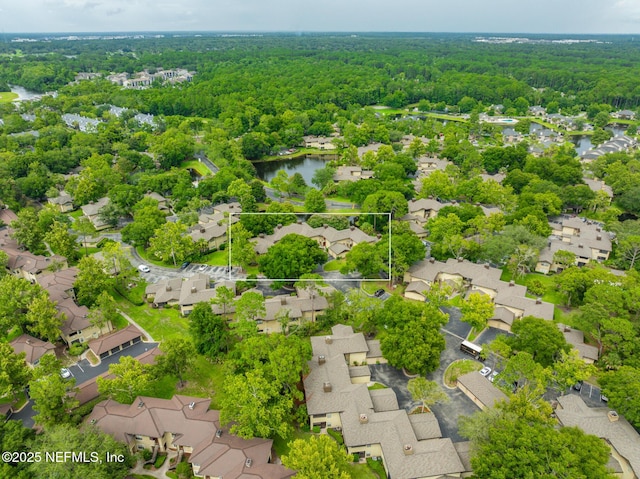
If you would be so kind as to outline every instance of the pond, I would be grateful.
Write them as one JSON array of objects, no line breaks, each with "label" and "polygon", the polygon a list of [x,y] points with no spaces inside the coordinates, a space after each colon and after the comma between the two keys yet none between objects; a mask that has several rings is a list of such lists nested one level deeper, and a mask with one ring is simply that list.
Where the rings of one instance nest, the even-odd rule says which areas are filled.
[{"label": "pond", "polygon": [[[580,156],[587,151],[592,148],[591,136],[573,136],[569,138],[575,145],[577,154]],[[604,127],[605,129],[611,131],[615,137],[621,136],[625,134],[626,126],[616,125]]]},{"label": "pond", "polygon": [[25,100],[35,100],[39,99],[44,95],[29,91],[22,87],[15,85],[10,86],[12,92],[17,94],[20,101]]},{"label": "pond", "polygon": [[303,177],[307,185],[312,186],[312,179],[315,171],[325,167],[327,162],[336,158],[336,155],[305,155],[292,159],[285,159],[276,161],[262,162],[258,162],[254,163],[258,177],[264,181],[269,181],[274,178],[279,170],[285,170],[289,176],[299,172]]}]

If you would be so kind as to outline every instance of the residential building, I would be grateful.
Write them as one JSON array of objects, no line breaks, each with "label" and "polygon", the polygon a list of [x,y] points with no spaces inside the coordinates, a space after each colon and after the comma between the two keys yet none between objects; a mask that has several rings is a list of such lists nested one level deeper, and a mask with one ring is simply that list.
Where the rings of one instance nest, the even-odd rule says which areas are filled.
[{"label": "residential building", "polygon": [[612,241],[608,233],[603,231],[600,226],[584,218],[575,217],[564,219],[560,223],[550,222],[552,233],[549,239],[547,246],[541,250],[535,271],[545,274],[561,271],[563,266],[554,262],[554,254],[558,251],[566,251],[576,254],[575,266],[583,266],[592,261],[607,261],[612,250]]},{"label": "residential building", "polygon": [[636,112],[629,110],[619,110],[621,111],[614,112],[611,116],[614,118],[626,120],[634,120],[636,116]]},{"label": "residential building", "polygon": [[87,421],[126,445],[132,453],[143,450],[157,451],[177,454],[179,458],[186,457],[192,467],[194,476],[206,479],[284,479],[293,476],[295,472],[272,462],[272,440],[259,438],[243,439],[233,435],[220,422],[219,411],[209,409],[210,399],[176,395],[170,400],[139,396],[131,405],[121,404],[112,400],[103,401],[95,406]]},{"label": "residential building", "polygon": [[65,190],[60,191],[58,196],[52,198],[48,198],[48,203],[52,204],[58,207],[62,213],[71,212],[74,208],[72,197]]},{"label": "residential building", "polygon": [[314,136],[303,136],[303,146],[306,148],[313,148],[323,150],[335,150],[337,146],[333,143],[334,137]]},{"label": "residential building", "polygon": [[348,181],[357,181],[363,179],[368,179],[373,178],[374,173],[370,170],[365,170],[359,166],[338,166],[334,175],[333,176],[333,182]]},{"label": "residential building", "polygon": [[637,148],[637,139],[625,135],[615,137],[605,142],[600,145],[585,152],[581,156],[581,161],[588,163],[607,153],[624,152],[628,153]]},{"label": "residential building", "polygon": [[270,247],[288,234],[298,234],[316,240],[321,248],[323,248],[332,258],[342,258],[355,245],[361,243],[374,243],[378,241],[378,237],[368,235],[354,225],[342,230],[338,230],[330,226],[326,225],[320,227],[314,228],[303,222],[298,222],[283,226],[279,224],[272,235],[261,235],[255,239],[255,244],[254,248],[257,254],[265,254]]},{"label": "residential building", "polygon": [[604,440],[611,449],[611,456],[608,466],[613,470],[617,477],[635,479],[640,478],[640,436],[633,426],[616,412],[606,407],[591,408],[587,406],[583,399],[578,395],[570,394],[557,398],[558,405],[555,411],[556,416],[561,425],[567,427],[578,427],[588,434],[594,435]]},{"label": "residential building", "polygon": [[557,325],[559,329],[563,334],[567,343],[577,350],[580,356],[587,364],[592,364],[599,359],[599,351],[598,347],[584,343],[584,334],[581,330],[574,329],[566,325],[558,323]]},{"label": "residential building", "polygon": [[477,371],[472,371],[457,378],[457,387],[481,409],[485,409],[493,407],[498,403],[504,401],[508,401],[508,397],[490,381],[487,377],[483,376]]},{"label": "residential building", "polygon": [[27,334],[23,334],[9,342],[16,354],[25,353],[25,360],[29,366],[33,367],[38,365],[41,358],[47,354],[55,355],[55,346],[49,342],[41,340]]},{"label": "residential building", "polygon": [[129,347],[142,341],[142,334],[139,329],[132,325],[130,325],[125,328],[102,336],[89,342],[89,348],[96,356],[102,360]]},{"label": "residential building", "polygon": [[104,206],[108,205],[110,201],[108,197],[104,197],[95,202],[91,202],[88,204],[81,207],[83,213],[85,217],[87,217],[97,231],[104,230],[110,226],[100,218],[100,211]]},{"label": "residential building", "polygon": [[597,193],[597,192],[602,191],[606,194],[610,201],[613,199],[613,191],[611,187],[607,185],[603,180],[595,179],[583,178],[584,183],[593,191]]},{"label": "residential building", "polygon": [[170,209],[168,201],[164,196],[159,194],[159,193],[149,191],[143,196],[146,198],[150,198],[157,201],[158,203],[158,208],[163,211],[169,211]]},{"label": "residential building", "polygon": [[350,326],[337,325],[332,328],[332,335],[311,338],[313,358],[309,363],[310,373],[303,379],[310,425],[341,430],[348,453],[357,455],[363,458],[381,459],[389,479],[405,479],[453,477],[460,477],[468,471],[451,440],[442,437],[437,419],[431,414],[420,414],[408,415],[404,409],[400,409],[393,389],[368,390],[368,364],[382,359],[371,354],[370,345],[361,333],[354,333]]},{"label": "residential building", "polygon": [[549,320],[553,320],[554,310],[554,305],[538,299],[526,298],[527,288],[516,284],[512,281],[508,282],[500,280],[503,271],[486,264],[478,264],[462,259],[449,259],[443,263],[432,258],[421,261],[411,266],[404,276],[404,281],[409,284],[405,293],[405,297],[421,301],[426,299],[425,294],[434,283],[445,283],[452,287],[454,292],[466,295],[476,293],[488,295],[494,303],[494,317],[489,320],[489,326],[509,331],[514,320],[527,316],[533,316]]},{"label": "residential building", "polygon": [[[34,284],[38,277],[44,273],[55,267],[67,267],[67,262],[66,258],[58,255],[47,256],[37,255],[23,249],[11,235],[13,231],[10,227],[2,227],[0,230],[0,248],[8,255],[7,269],[10,273],[16,276],[21,277]],[[5,213],[4,218],[12,222],[11,215],[6,213],[10,210],[0,210]]]},{"label": "residential building", "polygon": [[546,108],[543,107],[538,105],[534,105],[536,106],[530,106],[528,110],[531,115],[541,117],[545,116],[546,112]]},{"label": "residential building", "polygon": [[434,171],[444,171],[448,165],[452,164],[449,160],[445,160],[437,158],[429,157],[421,157],[417,159],[417,170],[416,174],[420,177],[429,175]]}]

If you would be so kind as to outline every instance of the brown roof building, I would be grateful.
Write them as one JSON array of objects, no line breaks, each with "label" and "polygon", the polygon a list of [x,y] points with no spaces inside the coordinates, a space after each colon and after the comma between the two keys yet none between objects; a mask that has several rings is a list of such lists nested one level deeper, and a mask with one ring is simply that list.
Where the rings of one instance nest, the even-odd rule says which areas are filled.
[{"label": "brown roof building", "polygon": [[32,366],[36,366],[41,358],[46,354],[55,354],[55,346],[49,342],[38,339],[27,334],[22,334],[10,343],[16,354],[19,354],[23,352],[26,354],[25,361]]},{"label": "brown roof building", "polygon": [[176,395],[170,400],[147,397],[138,397],[131,405],[121,404],[112,400],[104,401],[96,405],[88,420],[89,424],[94,424],[117,440],[126,444],[132,452],[140,450],[178,451],[188,456],[188,460],[192,466],[194,475],[208,479],[220,478],[231,479],[284,479],[293,476],[295,472],[280,465],[271,463],[272,440],[259,438],[249,439],[242,439],[229,433],[228,429],[221,426],[219,419],[219,410],[209,410],[210,399]]}]

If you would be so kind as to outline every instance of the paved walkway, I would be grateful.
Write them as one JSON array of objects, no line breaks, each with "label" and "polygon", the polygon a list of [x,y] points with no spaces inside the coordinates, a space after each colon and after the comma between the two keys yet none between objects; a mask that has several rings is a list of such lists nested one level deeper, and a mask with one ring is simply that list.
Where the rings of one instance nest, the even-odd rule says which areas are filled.
[{"label": "paved walkway", "polygon": [[169,479],[169,475],[168,477],[165,473],[169,470],[170,460],[173,457],[175,457],[175,453],[169,455],[160,469],[154,470],[148,469],[144,469],[144,463],[142,460],[138,461],[134,468],[130,469],[130,473],[134,474],[138,474],[145,475],[161,479]]},{"label": "paved walkway", "polygon": [[147,342],[155,342],[155,341],[152,337],[148,331],[147,331],[136,322],[128,315],[124,312],[122,310],[118,309],[118,311],[129,323],[133,325],[137,328],[146,336],[147,340]]}]

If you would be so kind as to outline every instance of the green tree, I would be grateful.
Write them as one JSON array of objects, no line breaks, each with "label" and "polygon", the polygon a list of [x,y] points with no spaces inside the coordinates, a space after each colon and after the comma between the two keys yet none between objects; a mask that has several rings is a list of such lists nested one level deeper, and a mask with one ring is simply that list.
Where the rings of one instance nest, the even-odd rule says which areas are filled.
[{"label": "green tree", "polygon": [[328,166],[326,167],[315,170],[314,174],[312,178],[312,183],[321,190],[333,182],[333,177],[336,171],[334,168]]},{"label": "green tree", "polygon": [[563,250],[559,250],[554,253],[553,258],[553,263],[559,264],[561,268],[564,269],[568,268],[570,266],[575,265],[576,255],[569,251]]},{"label": "green tree", "polygon": [[159,163],[163,169],[168,169],[174,166],[178,166],[183,161],[193,156],[195,147],[194,140],[192,136],[181,132],[174,128],[170,128],[165,132],[158,136],[151,147],[151,151],[158,156]]},{"label": "green tree", "polygon": [[150,366],[141,363],[134,358],[129,356],[121,356],[119,362],[109,365],[109,371],[110,375],[106,377],[98,377],[96,381],[98,388],[98,392],[107,396],[121,403],[130,404],[149,387],[153,379]]},{"label": "green tree", "polygon": [[392,218],[392,219],[396,219],[401,217],[408,213],[408,202],[402,194],[396,191],[386,191],[382,190],[367,196],[362,205],[362,211],[366,213],[390,213]]},{"label": "green tree", "polygon": [[264,316],[266,314],[265,299],[261,293],[249,291],[240,296],[235,302],[235,317],[237,321],[248,321],[253,323],[257,319]]},{"label": "green tree", "polygon": [[507,341],[515,351],[524,351],[530,353],[535,361],[545,367],[550,367],[559,356],[561,351],[568,353],[570,349],[562,333],[553,322],[530,316],[514,321],[511,332],[515,335]]},{"label": "green tree", "polygon": [[16,393],[24,389],[31,377],[31,371],[25,360],[26,353],[16,354],[10,344],[5,342],[0,342],[0,397],[6,397],[12,394],[16,400]]},{"label": "green tree", "polygon": [[43,241],[48,244],[52,251],[55,253],[65,257],[70,261],[74,261],[78,257],[77,244],[77,236],[69,232],[67,223],[53,222],[51,229],[43,236]]},{"label": "green tree", "polygon": [[575,349],[571,349],[567,354],[564,350],[560,350],[560,355],[552,367],[553,373],[552,378],[559,391],[563,392],[580,381],[584,381],[588,379],[596,373],[596,369],[594,365],[586,363],[580,356],[579,352]]},{"label": "green tree", "polygon": [[353,271],[359,271],[363,277],[367,278],[378,274],[383,269],[384,264],[378,249],[373,247],[367,243],[360,243],[353,246],[350,251],[346,254],[346,261],[345,266],[340,270],[343,275]]},{"label": "green tree", "polygon": [[61,378],[59,374],[52,374],[30,382],[30,395],[33,402],[33,408],[37,413],[33,418],[36,424],[40,424],[46,428],[58,424],[69,423],[72,418],[70,414],[71,410],[78,406],[79,402],[68,393],[75,385],[75,378],[65,379]]},{"label": "green tree", "polygon": [[85,216],[81,216],[74,221],[73,226],[73,230],[77,232],[82,238],[82,244],[84,245],[85,255],[86,257],[88,254],[87,236],[93,236],[96,232],[95,228],[90,220]]},{"label": "green tree", "polygon": [[439,365],[441,353],[446,346],[444,338],[438,329],[447,322],[447,316],[434,306],[429,304],[420,305],[418,312],[412,307],[404,307],[399,301],[392,301],[390,307],[385,304],[384,313],[380,315],[381,326],[386,326],[386,332],[381,338],[381,348],[384,356],[392,366],[423,375],[435,370]]},{"label": "green tree", "polygon": [[156,230],[166,223],[165,213],[158,208],[158,202],[149,198],[145,198],[135,205],[133,209],[133,221],[125,226],[122,230],[122,238],[124,242],[130,243],[136,246],[148,246],[150,240]]},{"label": "green tree", "polygon": [[460,309],[462,314],[461,319],[471,325],[477,331],[481,331],[486,327],[488,320],[492,318],[494,313],[494,305],[490,297],[486,295],[478,293],[472,293],[464,300]]},{"label": "green tree", "polygon": [[225,319],[219,315],[213,314],[210,304],[202,302],[196,304],[189,316],[189,329],[197,352],[206,356],[213,358],[217,358],[228,350],[229,342],[229,330]]},{"label": "green tree", "polygon": [[29,311],[29,307],[35,298],[42,294],[42,288],[37,284],[32,284],[26,280],[12,275],[6,275],[0,278],[0,297],[4,299],[0,303],[0,326],[3,333],[7,332],[13,327],[18,326],[23,332],[27,332],[28,321],[26,319],[26,315]]},{"label": "green tree", "polygon": [[[125,444],[119,442],[109,435],[92,426],[79,429],[70,425],[58,425],[46,429],[44,433],[37,436],[32,446],[32,450],[41,452],[43,456],[61,451],[85,452],[89,454],[96,452],[98,461],[94,462],[70,461],[44,461],[31,463],[29,468],[34,477],[46,479],[55,479],[64,477],[66,479],[93,479],[125,477],[134,462]],[[124,457],[124,462],[106,460],[107,455]]]},{"label": "green tree", "polygon": [[640,235],[627,235],[620,239],[618,243],[617,254],[628,266],[628,270],[633,270],[638,259],[640,259]]},{"label": "green tree", "polygon": [[271,180],[270,185],[278,194],[280,196],[289,196],[290,194],[291,183],[289,175],[282,169],[277,172],[275,177]]},{"label": "green tree", "polygon": [[80,259],[78,266],[79,271],[74,286],[77,300],[79,304],[91,307],[96,301],[101,292],[107,290],[112,286],[113,282],[112,278],[106,273],[107,268],[104,262],[91,256],[87,256]]},{"label": "green tree", "polygon": [[326,211],[326,204],[323,196],[321,192],[314,189],[310,189],[307,193],[305,197],[304,207],[306,212],[321,213]]},{"label": "green tree", "polygon": [[349,457],[344,449],[335,441],[327,435],[311,436],[307,439],[297,439],[289,443],[289,454],[283,456],[282,461],[285,466],[296,471],[296,477],[300,479],[348,479],[352,477],[349,473]]},{"label": "green tree", "polygon": [[[392,281],[397,282],[401,280],[406,272],[412,264],[424,258],[425,252],[423,243],[420,239],[414,232],[410,230],[407,223],[397,222],[392,222],[391,243],[391,264],[389,273]],[[385,263],[389,257],[389,233],[382,236],[375,246],[379,255]],[[386,265],[385,270],[389,269]]]},{"label": "green tree", "polygon": [[613,479],[607,468],[610,450],[606,443],[596,436],[587,435],[578,428],[566,427],[558,429],[552,424],[537,419],[539,415],[532,405],[525,404],[519,416],[504,406],[487,409],[461,421],[461,432],[471,440],[472,448],[471,464],[475,475],[478,479],[501,478],[523,479],[537,477],[558,477],[594,479]]},{"label": "green tree", "polygon": [[423,377],[417,377],[408,381],[407,388],[411,396],[414,401],[420,401],[422,405],[422,413],[425,409],[429,410],[432,405],[443,402],[447,402],[449,398],[443,390],[438,385],[435,381],[430,381]]},{"label": "green tree", "polygon": [[184,384],[184,376],[189,372],[193,365],[196,350],[192,341],[188,338],[170,338],[161,343],[160,348],[163,354],[157,357],[155,369],[160,375],[167,374],[178,376],[180,389]]},{"label": "green tree", "polygon": [[220,400],[221,406],[220,419],[223,424],[232,423],[231,432],[245,439],[256,437],[272,437],[276,435],[287,438],[291,431],[290,414],[293,407],[293,401],[291,397],[282,395],[280,385],[266,377],[262,369],[257,369],[241,374],[227,375],[223,387],[223,394]]},{"label": "green tree", "polygon": [[36,253],[42,252],[43,247],[42,242],[44,232],[39,228],[38,217],[33,208],[24,208],[18,212],[17,219],[11,222],[12,236],[17,242],[31,252]]},{"label": "green tree", "polygon": [[158,258],[165,262],[172,261],[174,266],[183,261],[195,251],[195,244],[193,240],[190,236],[186,235],[187,227],[181,223],[177,223],[167,222],[154,231],[154,235],[150,240],[150,245],[149,252]]},{"label": "green tree", "polygon": [[216,289],[216,293],[215,297],[211,300],[212,304],[219,306],[222,310],[222,317],[227,319],[227,314],[229,309],[233,304],[235,299],[235,295],[234,291],[230,288],[226,286],[218,286]]},{"label": "green tree", "polygon": [[64,314],[59,314],[56,308],[56,303],[50,301],[48,293],[44,292],[35,297],[29,305],[25,318],[27,324],[27,328],[30,333],[39,338],[52,342],[56,340],[60,335],[60,329],[66,318]]},{"label": "green tree", "polygon": [[102,291],[98,296],[94,305],[89,311],[88,318],[92,326],[99,328],[101,330],[106,327],[107,331],[111,333],[113,325],[120,315],[117,309],[117,304],[112,296],[106,291]]},{"label": "green tree", "polygon": [[600,379],[603,392],[609,400],[609,406],[617,411],[636,427],[640,427],[640,369],[627,366],[623,366],[616,370],[606,372]]},{"label": "green tree", "polygon": [[131,263],[129,253],[123,248],[121,243],[113,241],[114,242],[107,242],[102,248],[102,253],[107,270],[111,270],[115,277],[117,286],[123,289],[126,288],[129,282],[138,276],[138,273]]},{"label": "green tree", "polygon": [[[267,278],[278,279],[295,279],[306,273],[310,273],[316,268],[318,264],[323,263],[327,260],[327,254],[322,251],[315,240],[296,234],[289,234],[284,236],[281,240],[269,248],[266,254],[259,258],[259,269],[265,274]],[[281,280],[276,283],[282,283]]]},{"label": "green tree", "polygon": [[530,272],[533,267],[534,267],[539,255],[539,251],[532,247],[527,245],[518,245],[508,261],[508,267],[514,277],[519,278]]}]

